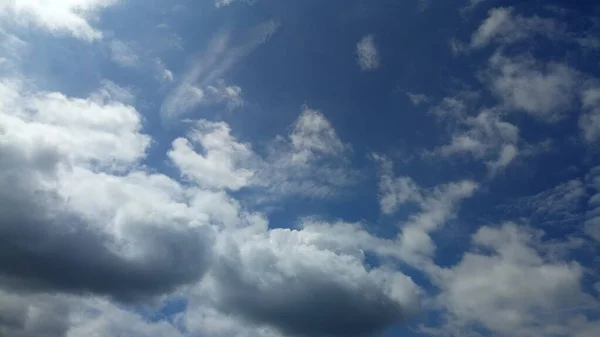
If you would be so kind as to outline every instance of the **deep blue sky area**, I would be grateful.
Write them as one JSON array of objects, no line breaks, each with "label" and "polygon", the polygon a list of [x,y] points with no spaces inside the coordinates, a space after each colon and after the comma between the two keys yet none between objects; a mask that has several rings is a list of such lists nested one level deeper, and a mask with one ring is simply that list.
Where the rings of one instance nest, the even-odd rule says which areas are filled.
[{"label": "deep blue sky area", "polygon": [[0,336],[316,337],[595,337],[600,335],[600,8],[594,1],[420,0],[285,0],[10,0],[0,2]]}]

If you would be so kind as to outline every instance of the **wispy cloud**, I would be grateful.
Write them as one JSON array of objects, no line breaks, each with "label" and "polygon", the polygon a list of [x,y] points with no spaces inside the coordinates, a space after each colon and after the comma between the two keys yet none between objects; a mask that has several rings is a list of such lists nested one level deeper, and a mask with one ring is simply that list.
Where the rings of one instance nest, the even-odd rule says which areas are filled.
[{"label": "wispy cloud", "polygon": [[[216,35],[209,44],[207,48],[194,62],[190,69],[183,75],[175,88],[166,97],[161,107],[161,113],[164,118],[173,118],[187,112],[205,101],[207,91],[212,91],[208,87],[216,83],[241,59],[260,45],[268,41],[277,30],[280,25],[275,21],[268,21],[253,28],[245,34],[245,38],[240,44],[234,44],[232,33],[228,31],[223,31]],[[228,92],[240,92],[239,87],[229,87]],[[219,93],[218,97],[225,97]]]}]

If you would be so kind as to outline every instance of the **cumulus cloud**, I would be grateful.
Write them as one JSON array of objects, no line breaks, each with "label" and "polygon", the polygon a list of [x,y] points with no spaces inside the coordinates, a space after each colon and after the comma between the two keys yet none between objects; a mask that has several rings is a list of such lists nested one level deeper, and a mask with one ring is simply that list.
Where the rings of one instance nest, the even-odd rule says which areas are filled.
[{"label": "cumulus cloud", "polygon": [[[181,137],[175,140],[168,156],[184,176],[202,188],[238,190],[244,188],[260,192],[262,201],[289,196],[301,196],[309,198],[327,198],[340,193],[353,184],[357,178],[357,172],[349,167],[347,155],[352,149],[340,140],[331,124],[322,113],[304,106],[301,113],[292,125],[290,133],[284,136],[280,135],[268,143],[265,155],[260,155],[248,144],[240,143],[232,136],[230,126],[223,122],[212,122],[205,120],[198,121],[187,137]],[[198,145],[196,150],[193,145]]]},{"label": "cumulus cloud", "polygon": [[[125,300],[134,300],[171,290],[180,285],[198,279],[206,269],[210,255],[211,229],[205,225],[189,226],[194,216],[186,217],[185,192],[179,184],[160,174],[151,174],[134,170],[149,144],[149,137],[141,133],[141,118],[133,107],[109,98],[102,102],[94,98],[74,98],[53,92],[35,92],[16,79],[0,82],[2,135],[0,142],[0,208],[3,215],[0,226],[2,239],[0,265],[3,275],[0,283],[8,288],[102,294]],[[195,264],[190,264],[179,256],[194,258]]]},{"label": "cumulus cloud", "polygon": [[522,111],[543,122],[554,123],[560,121],[570,111],[577,96],[579,81],[579,75],[577,71],[563,64],[557,63],[551,63],[545,64],[527,56],[510,58],[498,53],[490,58],[488,71],[486,75],[490,89],[508,108]]},{"label": "cumulus cloud", "polygon": [[593,188],[594,194],[587,200],[588,206],[588,210],[586,215],[586,219],[584,225],[584,229],[586,233],[596,240],[600,242],[600,167],[595,167],[590,170],[587,176],[588,185]]},{"label": "cumulus cloud", "polygon": [[477,327],[482,327],[485,332],[498,336],[531,336],[542,335],[564,336],[585,335],[582,331],[597,331],[597,327],[586,319],[575,320],[582,311],[598,305],[597,301],[582,290],[583,268],[575,261],[554,261],[544,254],[544,243],[540,241],[541,232],[517,226],[513,223],[506,223],[500,227],[482,227],[473,236],[474,251],[465,253],[458,264],[440,272],[438,281],[442,291],[437,300],[440,306],[447,310],[446,323],[444,330],[446,335],[467,334],[476,331]]},{"label": "cumulus cloud", "polygon": [[46,1],[32,0],[24,0],[20,1],[3,1],[0,5],[0,20],[12,24],[37,26],[54,34],[67,34],[79,39],[90,42],[102,38],[102,33],[91,25],[91,22],[102,8],[106,8],[115,4],[118,0],[63,0],[51,3]]},{"label": "cumulus cloud", "polygon": [[[254,154],[249,145],[240,143],[230,134],[231,130],[227,124],[202,120],[197,122],[194,128],[190,133],[188,138],[178,138],[173,141],[173,149],[167,154],[179,169],[184,177],[188,177],[201,187],[218,189],[225,188],[236,190],[248,185],[255,172],[249,168],[241,167],[252,161]],[[191,142],[199,144],[205,154],[200,154],[195,151]]]},{"label": "cumulus cloud", "polygon": [[358,173],[350,167],[350,161],[348,157],[351,151],[350,145],[342,142],[331,124],[320,111],[303,106],[300,115],[293,124],[291,132],[287,135],[277,137],[271,142],[269,150],[263,164],[256,177],[257,184],[263,186],[276,195],[298,195],[306,197],[325,198],[345,192],[349,192],[346,188],[356,183]]},{"label": "cumulus cloud", "polygon": [[[205,282],[201,287],[197,305],[201,307],[207,302],[213,302],[216,308],[233,317],[240,316],[255,326],[272,326],[278,334],[293,336],[343,336],[369,336],[395,323],[403,322],[418,311],[420,290],[411,279],[399,272],[383,268],[375,268],[367,265],[362,250],[352,249],[326,234],[330,226],[311,223],[308,229],[276,229],[252,235],[241,235],[234,233],[230,238],[218,243],[219,257]],[[326,226],[324,233],[319,230],[320,226]],[[187,318],[193,320],[195,316]]]},{"label": "cumulus cloud", "polygon": [[373,70],[379,68],[380,64],[380,59],[378,51],[375,43],[375,39],[374,35],[367,35],[362,37],[356,45],[356,53],[358,58],[357,60],[360,67],[363,71]]},{"label": "cumulus cloud", "polygon": [[477,116],[465,116],[466,108],[462,101],[451,99],[434,110],[440,116],[450,115],[456,116],[458,124],[458,130],[453,133],[450,143],[441,146],[433,150],[433,154],[449,157],[462,154],[468,155],[485,163],[490,174],[494,174],[508,166],[519,154],[519,130],[516,126],[501,119],[501,115],[498,111],[491,109],[481,111]]}]

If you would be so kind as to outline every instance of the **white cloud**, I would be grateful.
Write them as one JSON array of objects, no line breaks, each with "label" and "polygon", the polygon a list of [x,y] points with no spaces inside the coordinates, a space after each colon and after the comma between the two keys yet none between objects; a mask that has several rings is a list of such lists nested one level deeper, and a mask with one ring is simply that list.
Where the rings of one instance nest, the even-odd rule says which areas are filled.
[{"label": "white cloud", "polygon": [[[133,107],[115,100],[107,90],[92,94],[89,99],[72,98],[56,92],[39,92],[33,93],[18,79],[5,79],[0,82],[0,94],[4,101],[0,105],[3,112],[0,116],[5,134],[4,144],[12,146],[27,146],[27,150],[31,153],[44,148],[52,148],[59,155],[70,159],[69,162],[81,165],[94,163],[116,169],[128,166],[142,158],[150,140],[148,136],[138,133],[141,128],[141,117]],[[106,101],[101,98],[110,95]]]},{"label": "white cloud", "polygon": [[355,183],[357,176],[357,172],[350,168],[348,155],[351,151],[351,147],[340,140],[332,125],[321,112],[303,106],[301,114],[293,124],[290,134],[276,137],[270,145],[269,152],[265,158],[255,180],[256,184],[265,187],[271,192],[278,196],[287,195],[297,195],[308,197],[326,198],[348,192],[347,188]]},{"label": "white cloud", "polygon": [[399,235],[398,248],[398,253],[401,259],[413,266],[427,270],[435,269],[432,259],[435,252],[436,246],[429,234],[437,230],[449,220],[455,217],[458,205],[461,201],[472,196],[478,188],[478,184],[472,181],[466,180],[444,184],[431,189],[421,188],[409,177],[394,178],[392,163],[386,158],[376,154],[375,159],[379,161],[382,167],[379,185],[379,198],[381,210],[384,214],[391,214],[397,211],[400,205],[408,203],[415,204],[419,207],[419,211],[408,218],[403,224]]},{"label": "white cloud", "polygon": [[[240,97],[241,88],[234,86],[226,86],[222,81],[222,77],[241,59],[260,45],[266,42],[277,31],[279,24],[274,21],[268,21],[252,28],[247,34],[247,38],[242,44],[231,46],[231,32],[222,32],[214,37],[205,51],[194,63],[190,69],[184,74],[176,87],[165,98],[161,107],[161,114],[166,118],[173,118],[185,113],[202,103],[211,104],[225,102],[232,106],[239,106],[242,101]],[[216,92],[211,96],[206,93]]]},{"label": "white cloud", "polygon": [[21,25],[34,25],[49,31],[54,34],[69,34],[76,38],[91,42],[102,38],[102,33],[91,25],[91,21],[94,20],[99,11],[116,3],[119,0],[67,0],[51,1],[37,0],[19,0],[17,1],[3,1],[0,5],[0,23],[5,22]]},{"label": "white cloud", "polygon": [[466,129],[455,132],[450,143],[437,148],[434,153],[447,157],[459,154],[468,154],[477,159],[484,161],[488,167],[490,174],[493,174],[509,165],[516,157],[519,153],[517,146],[519,139],[519,129],[514,125],[500,119],[499,112],[492,110],[484,110],[474,117],[464,117],[463,113],[464,107],[454,114],[460,116],[458,120],[462,126],[466,126]]},{"label": "white cloud", "polygon": [[379,54],[377,48],[375,44],[375,39],[374,35],[367,35],[362,37],[356,45],[356,53],[358,57],[358,63],[361,69],[365,71],[369,70],[373,70],[379,68],[380,64],[380,59]]},{"label": "white cloud", "polygon": [[[183,176],[190,178],[198,185],[205,188],[227,188],[233,190],[237,190],[249,184],[255,172],[248,168],[240,167],[247,164],[253,160],[254,154],[249,145],[237,142],[235,138],[230,135],[230,127],[224,123],[218,123],[202,120],[197,122],[193,130],[188,136],[189,140],[184,138],[179,138],[173,141],[173,147],[168,156],[180,170]],[[203,148],[204,155],[196,153],[190,140]]]},{"label": "white cloud", "polygon": [[442,291],[438,298],[438,304],[447,311],[445,331],[447,335],[469,335],[478,327],[495,336],[509,336],[524,337],[544,335],[559,336],[572,336],[593,327],[585,319],[578,324],[574,324],[579,314],[578,310],[583,310],[599,305],[592,297],[582,291],[583,268],[575,262],[550,260],[543,254],[544,244],[539,241],[540,233],[524,228],[519,227],[513,223],[506,223],[501,228],[481,227],[473,237],[474,250],[465,254],[460,262],[453,267],[441,271],[437,280]]},{"label": "white cloud", "polygon": [[530,57],[523,57],[509,58],[497,53],[489,60],[490,67],[486,74],[489,83],[489,87],[493,94],[499,98],[508,109],[520,110],[543,122],[554,123],[564,118],[566,114],[573,105],[579,85],[579,75],[577,71],[563,64],[555,63],[544,64]]},{"label": "white cloud", "polygon": [[562,35],[562,31],[554,20],[537,17],[539,16],[525,17],[514,14],[514,10],[511,8],[498,7],[489,11],[488,17],[472,35],[470,44],[470,48],[475,49],[482,48],[493,42],[497,42],[504,45],[531,38],[537,35],[541,35],[551,38]]}]

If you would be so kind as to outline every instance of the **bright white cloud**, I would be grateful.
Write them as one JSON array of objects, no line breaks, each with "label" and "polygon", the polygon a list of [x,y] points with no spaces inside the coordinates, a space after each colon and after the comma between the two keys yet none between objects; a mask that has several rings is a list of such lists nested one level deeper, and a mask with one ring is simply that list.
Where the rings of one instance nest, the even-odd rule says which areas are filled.
[{"label": "bright white cloud", "polygon": [[[237,190],[249,184],[255,172],[251,169],[241,166],[248,165],[253,159],[254,153],[248,144],[239,143],[230,133],[231,131],[228,125],[224,123],[216,123],[203,120],[197,122],[193,130],[189,135],[189,140],[185,138],[179,138],[173,141],[173,147],[168,156],[180,170],[183,176],[191,179],[201,187],[208,188],[225,188]],[[205,154],[200,154],[195,151],[192,144],[199,144]]]},{"label": "bright white cloud", "polygon": [[[517,146],[519,141],[519,129],[514,125],[500,119],[500,114],[494,110],[484,110],[474,117],[466,117],[463,115],[464,111],[464,106],[461,102],[460,109],[452,113],[458,117],[459,127],[460,131],[456,131],[452,136],[450,143],[437,148],[434,153],[447,157],[453,156],[459,154],[467,154],[476,159],[483,161],[487,166],[489,171],[492,175],[508,166],[519,154],[519,150]],[[452,108],[456,109],[456,105],[452,105]]]},{"label": "bright white cloud", "polygon": [[56,1],[34,0],[17,0],[15,1],[3,1],[0,5],[0,23],[7,22],[12,24],[37,26],[54,34],[69,34],[76,38],[91,42],[102,38],[102,32],[93,27],[91,23],[101,9],[114,5],[119,0],[60,0]]},{"label": "bright white cloud", "polygon": [[381,173],[379,185],[379,198],[381,210],[384,214],[391,214],[397,211],[400,205],[408,203],[415,204],[419,207],[419,211],[408,218],[403,224],[399,236],[399,256],[406,262],[416,267],[428,270],[434,268],[432,261],[435,252],[436,246],[430,236],[431,233],[437,230],[449,220],[455,217],[458,205],[461,201],[472,196],[479,186],[475,182],[466,180],[445,184],[429,189],[420,187],[409,177],[394,177],[392,163],[386,158],[376,154],[375,159],[381,163]]},{"label": "bright white cloud", "polygon": [[361,69],[365,71],[372,70],[379,68],[380,64],[380,57],[375,43],[375,39],[374,35],[367,35],[362,37],[356,45],[356,52],[358,59],[358,63]]}]

